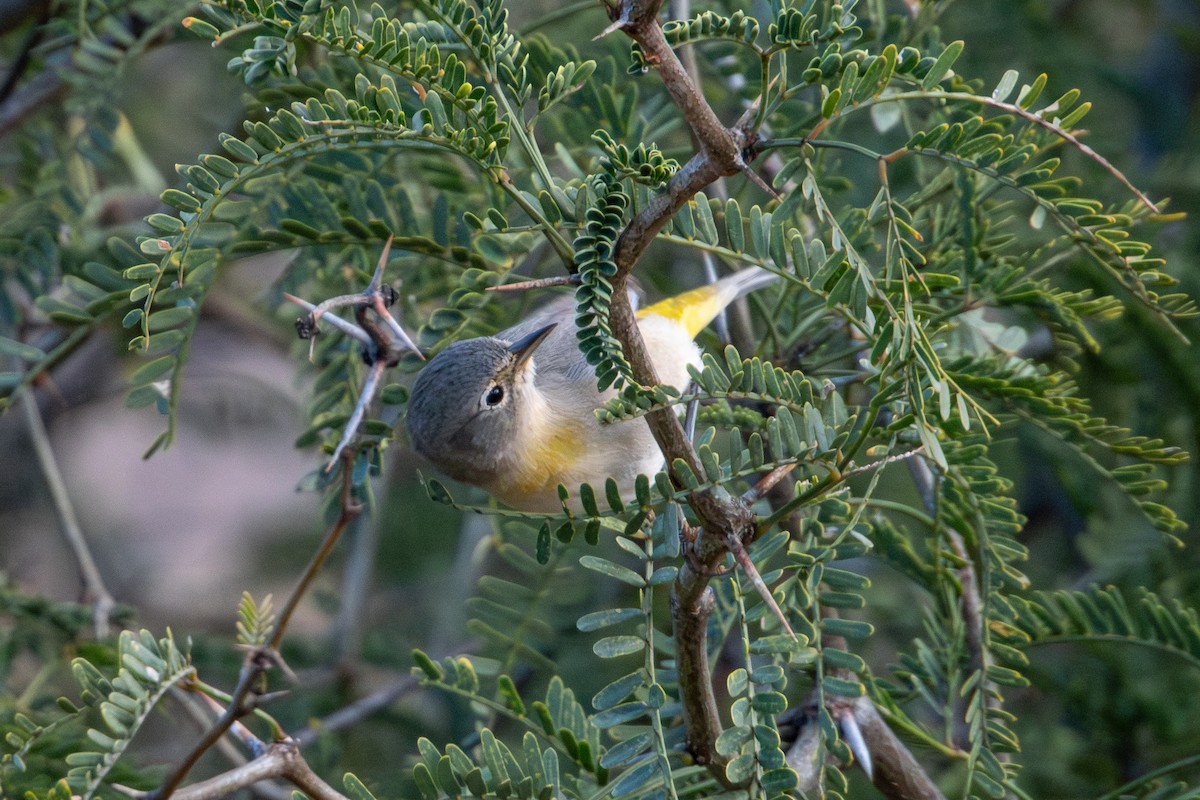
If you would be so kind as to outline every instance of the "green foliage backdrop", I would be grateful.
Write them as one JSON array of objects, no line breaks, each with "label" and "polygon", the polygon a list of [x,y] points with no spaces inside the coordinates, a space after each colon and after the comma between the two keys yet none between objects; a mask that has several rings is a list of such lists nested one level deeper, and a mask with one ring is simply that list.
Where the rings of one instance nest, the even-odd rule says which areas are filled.
[{"label": "green foliage backdrop", "polygon": [[[3,796],[108,797],[174,782],[193,739],[155,765],[137,735],[172,697],[207,696],[251,727],[250,754],[312,797],[640,797],[735,796],[1189,797],[1200,788],[1200,627],[1195,556],[1184,546],[1197,503],[1186,451],[1196,449],[1195,234],[1178,210],[1197,194],[1189,82],[1128,43],[1131,38],[1175,49],[1194,66],[1196,21],[1169,3],[1135,5],[1146,25],[1113,32],[1101,11],[974,2],[785,2],[697,4],[583,3],[534,11],[495,0],[431,0],[385,6],[314,0],[214,0],[182,13],[176,3],[74,1],[31,8],[4,40],[13,80],[3,96],[3,193],[0,197],[0,392],[37,435],[36,401],[91,340],[119,335],[131,355],[127,406],[163,420],[148,457],[175,440],[196,341],[223,270],[252,254],[289,252],[286,269],[247,314],[277,333],[289,324],[285,292],[315,302],[363,291],[381,254],[399,297],[392,311],[426,352],[501,328],[546,295],[489,291],[528,278],[563,278],[574,287],[581,345],[601,387],[619,391],[598,413],[608,422],[644,417],[663,432],[690,403],[700,410],[693,444],[662,439],[670,468],[624,493],[612,480],[578,488],[583,512],[537,516],[504,509],[473,489],[409,477],[398,429],[417,356],[380,360],[379,340],[326,333],[292,352],[312,383],[297,441],[314,456],[302,488],[322,496],[329,529],[378,554],[379,582],[418,587],[419,604],[466,606],[462,630],[432,631],[403,615],[335,653],[286,630],[296,595],[273,606],[254,585],[239,604],[238,641],[203,630],[140,631],[136,609],[53,602],[7,580],[0,586]],[[782,276],[701,339],[708,352],[687,393],[646,384],[623,293],[631,272],[654,291],[672,291],[748,265]],[[167,87],[135,70],[162,47],[177,48],[201,71],[218,62],[241,83],[245,114],[166,179],[142,146],[171,123],[152,109]],[[480,510],[487,521],[469,587],[438,578],[456,530]],[[730,553],[743,531],[720,526],[740,513],[749,556],[795,635],[790,637]],[[1122,63],[1097,57],[1097,29],[1125,48]],[[377,671],[389,676],[375,695],[357,683]],[[237,775],[239,767],[204,760],[199,771]],[[348,454],[324,468],[348,430]],[[336,666],[345,681],[309,679]],[[208,797],[201,782],[179,796]]]}]

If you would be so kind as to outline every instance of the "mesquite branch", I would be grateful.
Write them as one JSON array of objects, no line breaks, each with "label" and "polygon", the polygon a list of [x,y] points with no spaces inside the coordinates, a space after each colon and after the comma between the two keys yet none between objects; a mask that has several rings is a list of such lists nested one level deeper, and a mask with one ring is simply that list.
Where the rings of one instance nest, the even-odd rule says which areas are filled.
[{"label": "mesquite branch", "polygon": [[[347,451],[343,456],[343,482],[339,516],[331,526],[322,544],[284,606],[265,645],[248,653],[240,673],[238,683],[225,710],[160,787],[141,796],[149,800],[164,800],[176,794],[177,789],[203,755],[241,719],[255,710],[264,674],[273,666],[283,664],[277,652],[293,613],[341,535],[362,510],[352,492],[353,453]],[[234,776],[259,775],[259,770],[271,771],[246,783],[221,790],[226,793],[259,780],[271,777],[287,777],[306,791],[311,788],[318,792],[314,797],[329,798],[343,798],[340,794],[321,782],[305,764],[294,741],[286,738],[273,744],[266,755],[223,775],[189,789],[187,796],[195,799],[224,796],[222,794],[193,794],[200,785],[225,786],[222,781]],[[294,775],[311,776],[315,783],[310,787],[293,780]]]},{"label": "mesquite branch", "polygon": [[[648,386],[658,382],[623,286],[639,258],[665,224],[698,192],[721,176],[737,174],[742,164],[739,142],[744,134],[725,128],[664,38],[658,18],[661,0],[631,0],[621,5],[615,25],[640,45],[650,62],[656,65],[667,90],[683,114],[700,149],[672,178],[665,191],[650,202],[627,226],[618,240],[614,259],[619,270],[613,281],[612,330],[621,342],[636,380]],[[724,781],[724,768],[714,746],[721,727],[706,657],[706,630],[713,603],[707,595],[709,574],[726,553],[726,536],[742,537],[752,529],[753,516],[745,504],[720,489],[694,493],[688,501],[703,525],[692,545],[691,566],[684,566],[676,582],[673,610],[689,748],[698,762],[712,765],[714,776]],[[648,423],[669,464],[680,458],[695,469],[703,469],[677,417],[669,410],[649,415]]]},{"label": "mesquite branch", "polygon": [[[321,779],[309,766],[300,753],[299,745],[291,738],[269,744],[264,754],[244,765],[207,780],[198,782],[173,794],[175,800],[217,800],[266,780],[278,779],[287,780],[314,800],[346,800],[345,796]],[[138,800],[149,800],[160,795],[154,792],[141,793],[126,790],[125,794]]]},{"label": "mesquite branch", "polygon": [[[639,44],[649,63],[655,65],[667,90],[690,129],[698,150],[655,198],[630,221],[618,239],[614,258],[618,271],[613,281],[612,331],[621,342],[637,382],[651,386],[658,381],[624,289],[630,273],[655,236],[694,195],[721,177],[733,175],[746,168],[742,152],[756,139],[745,118],[730,129],[722,123],[664,37],[659,19],[662,0],[626,0],[612,10],[613,25]],[[714,747],[721,728],[707,660],[706,629],[713,605],[708,583],[715,567],[725,558],[730,542],[746,541],[754,532],[754,518],[746,501],[717,488],[694,492],[687,499],[700,524],[691,552],[676,581],[672,606],[675,629],[680,689],[688,729],[687,744],[697,762],[708,764],[715,778],[727,783],[723,761]],[[893,735],[869,701],[864,700],[853,708],[858,728],[874,759],[876,784],[889,798],[936,798],[941,796],[912,756]],[[669,465],[679,458],[698,472],[703,470],[680,422],[671,410],[662,410],[648,415],[647,422]]]}]

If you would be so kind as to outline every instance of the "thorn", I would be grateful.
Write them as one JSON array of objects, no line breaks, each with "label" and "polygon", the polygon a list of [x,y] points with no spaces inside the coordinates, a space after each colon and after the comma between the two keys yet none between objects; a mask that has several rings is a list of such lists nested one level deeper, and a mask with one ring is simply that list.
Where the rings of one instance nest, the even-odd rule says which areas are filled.
[{"label": "thorn", "polygon": [[741,499],[748,505],[752,505],[768,492],[796,467],[797,463],[792,463],[778,466],[762,478],[749,490],[743,494]]},{"label": "thorn", "polygon": [[840,715],[838,721],[842,734],[854,757],[869,779],[873,779],[873,764],[870,752],[857,721],[851,708],[844,713]]},{"label": "thorn", "polygon": [[375,271],[368,286],[362,294],[369,296],[380,290],[382,282],[382,277],[385,266],[389,256],[394,236],[390,233],[385,243]]},{"label": "thorn", "polygon": [[383,292],[376,292],[372,298],[372,307],[402,345],[415,353],[423,362],[425,358],[416,344],[389,312],[387,308],[387,301]]},{"label": "thorn", "polygon": [[[426,359],[416,344],[393,317],[387,309],[396,302],[397,296],[395,289],[383,283],[383,276],[395,235],[389,234],[372,277],[363,294],[370,306],[382,320],[401,345],[417,354],[422,361]],[[382,347],[384,343],[375,342]]]},{"label": "thorn", "polygon": [[799,637],[796,635],[749,556],[747,551],[741,540],[734,535],[730,535],[725,543],[728,550],[733,554],[735,559],[760,596],[789,635],[795,640],[799,641]]},{"label": "thorn", "polygon": [[757,186],[777,201],[783,199],[764,179],[751,169],[748,164],[743,163],[739,165],[743,173]]},{"label": "thorn", "polygon": [[592,41],[596,41],[606,37],[615,31],[623,29],[628,23],[628,18],[625,16],[622,17],[614,21],[609,25],[605,27],[602,31],[592,38]]},{"label": "thorn", "polygon": [[384,368],[387,366],[385,360],[379,359],[373,363],[367,377],[351,415],[345,426],[341,437],[331,457],[324,470],[326,474],[330,473],[337,462],[342,452],[354,437],[365,413],[367,406],[373,397]]},{"label": "thorn", "polygon": [[582,281],[577,274],[562,276],[557,276],[540,279],[533,279],[510,284],[505,284],[488,287],[484,291],[495,292],[513,292],[568,285],[579,285]]}]

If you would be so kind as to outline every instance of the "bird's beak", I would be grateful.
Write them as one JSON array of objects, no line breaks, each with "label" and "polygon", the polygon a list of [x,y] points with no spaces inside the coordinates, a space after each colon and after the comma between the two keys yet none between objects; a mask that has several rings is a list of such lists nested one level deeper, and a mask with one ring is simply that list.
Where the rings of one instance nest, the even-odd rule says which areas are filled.
[{"label": "bird's beak", "polygon": [[525,336],[509,345],[508,350],[516,357],[512,368],[518,368],[527,362],[539,345],[544,341],[557,325],[557,323],[552,323]]}]

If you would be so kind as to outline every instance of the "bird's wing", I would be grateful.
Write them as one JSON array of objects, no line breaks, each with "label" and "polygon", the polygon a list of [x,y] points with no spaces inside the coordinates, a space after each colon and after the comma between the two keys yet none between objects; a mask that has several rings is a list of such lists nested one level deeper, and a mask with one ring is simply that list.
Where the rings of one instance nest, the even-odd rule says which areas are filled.
[{"label": "bird's wing", "polygon": [[748,293],[778,280],[778,275],[758,267],[750,267],[731,274],[714,283],[702,286],[665,299],[639,310],[637,315],[639,319],[651,316],[660,316],[683,326],[691,339],[696,336],[729,304]]}]

